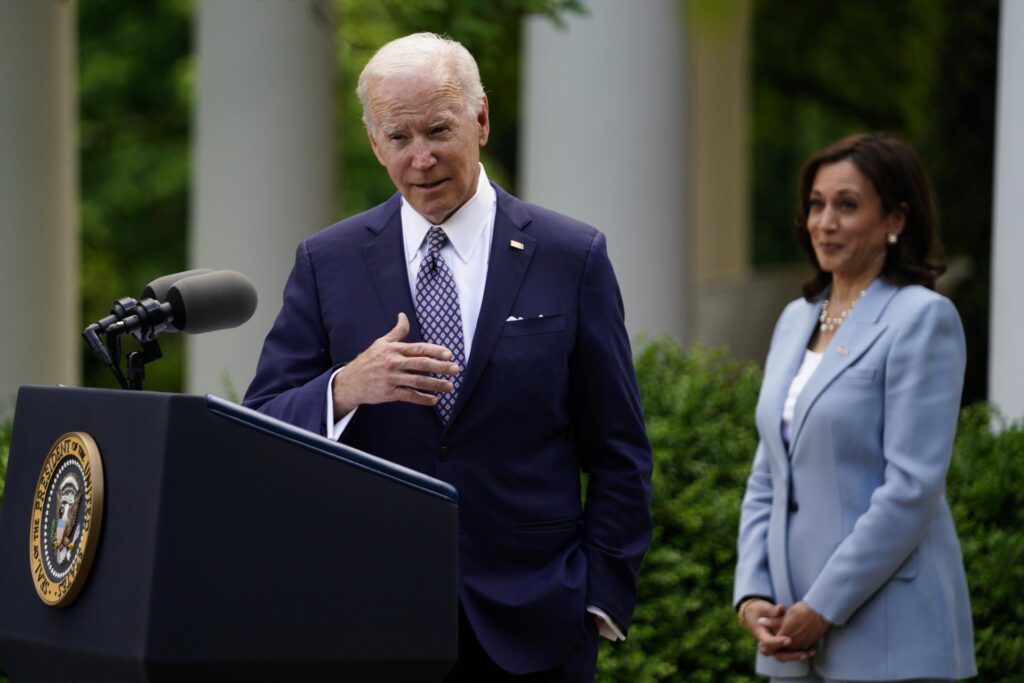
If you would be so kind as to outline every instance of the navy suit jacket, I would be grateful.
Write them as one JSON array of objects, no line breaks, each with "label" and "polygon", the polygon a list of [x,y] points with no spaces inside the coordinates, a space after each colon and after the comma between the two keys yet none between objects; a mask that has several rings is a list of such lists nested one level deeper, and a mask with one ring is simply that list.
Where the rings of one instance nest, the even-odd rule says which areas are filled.
[{"label": "navy suit jacket", "polygon": [[[451,421],[445,426],[433,408],[400,403],[361,406],[343,434],[342,442],[451,483],[460,493],[460,601],[482,645],[497,663],[514,674],[551,668],[566,660],[583,631],[588,603],[601,608],[625,630],[634,610],[639,565],[651,539],[650,500],[651,459],[623,315],[621,298],[601,232],[579,222],[518,200],[496,186],[497,208],[485,290],[471,352]],[[399,311],[407,313],[412,327],[407,341],[422,340],[406,273],[399,194],[383,204],[327,228],[300,244],[284,294],[283,307],[267,339],[245,405],[323,435],[329,376],[394,326]],[[586,505],[581,502],[581,470],[587,474]]]}]

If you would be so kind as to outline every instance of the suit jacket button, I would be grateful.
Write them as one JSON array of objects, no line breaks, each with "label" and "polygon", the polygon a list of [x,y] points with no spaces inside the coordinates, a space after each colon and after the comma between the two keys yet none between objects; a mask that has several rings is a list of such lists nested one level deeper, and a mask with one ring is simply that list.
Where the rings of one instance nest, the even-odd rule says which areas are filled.
[{"label": "suit jacket button", "polygon": [[790,513],[796,513],[799,509],[799,505],[797,501],[793,499],[789,499],[788,509]]},{"label": "suit jacket button", "polygon": [[441,461],[445,461],[449,460],[450,456],[449,448],[447,446],[443,446],[439,449],[438,458]]}]

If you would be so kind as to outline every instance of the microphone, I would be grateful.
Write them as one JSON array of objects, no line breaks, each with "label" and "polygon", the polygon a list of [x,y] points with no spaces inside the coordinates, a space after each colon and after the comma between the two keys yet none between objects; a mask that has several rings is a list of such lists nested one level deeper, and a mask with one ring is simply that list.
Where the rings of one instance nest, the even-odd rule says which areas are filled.
[{"label": "microphone", "polygon": [[[212,271],[208,269],[193,269],[156,278],[144,288],[140,301],[130,297],[121,298],[111,307],[111,314],[85,328],[82,335],[93,354],[112,371],[122,388],[141,390],[145,374],[144,365],[163,357],[155,337],[170,329],[192,334],[231,328],[243,324],[253,315],[257,304],[257,295],[254,285],[243,275],[234,271]],[[140,343],[142,348],[127,355],[128,378],[120,369],[121,335],[131,333]]]},{"label": "microphone", "polygon": [[257,307],[257,292],[251,281],[239,272],[228,270],[221,270],[182,279],[169,288],[167,299],[174,311],[173,325],[181,332],[195,334],[237,327],[249,320]]},{"label": "microphone", "polygon": [[165,293],[166,301],[147,298],[139,302],[133,314],[109,326],[106,331],[108,335],[131,333],[143,342],[172,327],[184,333],[195,334],[240,326],[251,317],[257,305],[257,293],[250,280],[238,272],[225,270],[201,273],[180,278],[164,290],[165,280],[174,276],[157,279],[146,288],[153,294]]},{"label": "microphone", "polygon": [[167,295],[171,287],[180,280],[193,276],[214,272],[210,269],[204,268],[199,268],[166,275],[157,278],[146,285],[141,294],[141,299],[155,299],[158,301],[163,302],[167,300]]}]

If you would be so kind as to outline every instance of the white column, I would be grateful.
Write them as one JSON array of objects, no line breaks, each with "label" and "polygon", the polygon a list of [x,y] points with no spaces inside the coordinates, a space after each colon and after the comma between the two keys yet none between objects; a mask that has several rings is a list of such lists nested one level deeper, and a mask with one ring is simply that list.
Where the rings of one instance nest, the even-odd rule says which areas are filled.
[{"label": "white column", "polygon": [[1024,61],[1024,43],[1019,38],[1024,32],[1024,4],[1016,0],[1003,0],[1000,13],[999,68],[997,92],[997,116],[992,269],[990,321],[989,396],[1009,418],[1017,420],[1024,418],[1024,355],[1021,351],[1024,340],[1024,309],[1020,302],[1024,286],[1024,270],[1019,266],[1024,250],[1024,131],[1020,126],[1024,119],[1024,73],[1020,68]]},{"label": "white column", "polygon": [[226,382],[240,398],[253,376],[262,342],[280,308],[282,290],[293,261],[295,248],[302,239],[336,219],[336,150],[333,115],[335,65],[331,4],[326,0],[201,0],[198,15],[198,93],[190,266],[238,270],[254,281],[260,301],[254,318],[239,328],[190,338],[188,349],[187,387],[194,392],[226,395]]},{"label": "white column", "polygon": [[19,384],[78,384],[80,375],[81,331],[78,292],[78,193],[75,4],[58,0],[0,0],[0,313],[0,415],[9,413]]},{"label": "white column", "polygon": [[616,0],[588,0],[586,16],[570,16],[563,31],[542,18],[528,19],[525,26],[520,191],[524,198],[592,224],[607,235],[610,255],[623,293],[627,325],[632,337],[641,331],[667,332],[683,340],[687,339],[688,251],[684,221],[687,214],[686,179],[686,71],[683,5],[677,0],[648,0],[642,3]]}]

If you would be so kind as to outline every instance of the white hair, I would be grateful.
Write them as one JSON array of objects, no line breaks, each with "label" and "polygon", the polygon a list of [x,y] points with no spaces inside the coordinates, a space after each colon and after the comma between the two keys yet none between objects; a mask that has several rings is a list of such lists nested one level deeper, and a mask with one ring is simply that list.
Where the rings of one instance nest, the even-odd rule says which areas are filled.
[{"label": "white hair", "polygon": [[467,108],[476,116],[484,107],[484,92],[477,64],[470,52],[460,43],[449,38],[432,33],[422,32],[396,39],[386,44],[377,51],[364,68],[359,77],[356,93],[362,105],[364,123],[373,131],[374,123],[370,109],[371,87],[393,76],[428,72],[442,80],[453,80],[458,83]]}]

